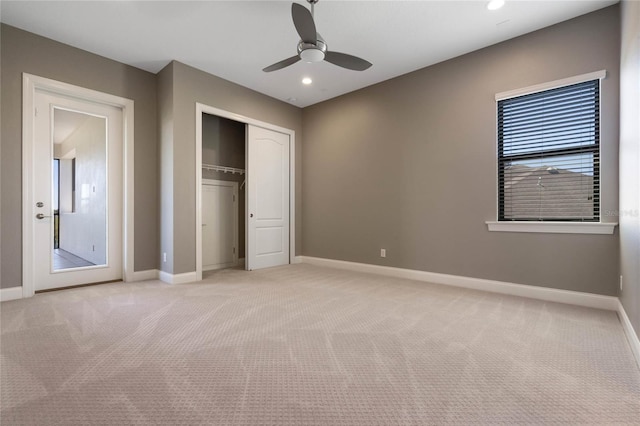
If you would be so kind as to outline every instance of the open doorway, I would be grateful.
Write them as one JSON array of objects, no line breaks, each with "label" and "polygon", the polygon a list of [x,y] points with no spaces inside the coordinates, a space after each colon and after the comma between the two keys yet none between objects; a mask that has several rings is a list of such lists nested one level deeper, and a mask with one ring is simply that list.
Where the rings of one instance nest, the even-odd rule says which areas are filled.
[{"label": "open doorway", "polygon": [[202,200],[202,267],[204,277],[208,275],[207,271],[238,266],[243,268],[245,256],[245,219],[246,215],[245,196],[246,181],[245,160],[245,124],[218,116],[204,113],[202,117],[202,184],[200,189]]}]

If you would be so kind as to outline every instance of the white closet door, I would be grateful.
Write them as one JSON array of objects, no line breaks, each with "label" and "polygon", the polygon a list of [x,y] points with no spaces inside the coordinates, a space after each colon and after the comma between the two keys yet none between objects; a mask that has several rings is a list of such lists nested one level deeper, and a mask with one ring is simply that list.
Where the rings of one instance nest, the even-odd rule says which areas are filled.
[{"label": "white closet door", "polygon": [[237,207],[238,187],[236,182],[231,182],[208,180],[203,180],[202,191],[202,242],[203,270],[219,269],[236,265],[238,256],[237,250],[238,228],[237,220],[238,214]]},{"label": "white closet door", "polygon": [[247,152],[247,210],[248,215],[247,226],[247,264],[246,269],[251,270],[289,264],[289,213],[290,209],[289,202],[289,148],[289,135],[251,125],[248,125]]}]

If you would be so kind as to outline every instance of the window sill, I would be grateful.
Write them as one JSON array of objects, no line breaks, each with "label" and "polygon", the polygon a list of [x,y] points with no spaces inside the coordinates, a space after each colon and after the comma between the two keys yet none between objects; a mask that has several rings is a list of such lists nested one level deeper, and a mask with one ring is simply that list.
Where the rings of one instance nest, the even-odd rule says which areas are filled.
[{"label": "window sill", "polygon": [[496,232],[522,232],[545,233],[559,233],[582,234],[613,234],[617,223],[576,222],[534,222],[524,221],[520,222],[514,221],[510,222],[502,221],[487,221],[488,230]]}]

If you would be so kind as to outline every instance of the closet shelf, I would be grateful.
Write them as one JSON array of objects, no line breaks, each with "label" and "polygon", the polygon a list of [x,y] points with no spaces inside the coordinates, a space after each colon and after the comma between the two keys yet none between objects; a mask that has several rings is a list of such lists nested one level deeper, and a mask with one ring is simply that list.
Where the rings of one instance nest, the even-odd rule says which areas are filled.
[{"label": "closet shelf", "polygon": [[218,165],[202,164],[202,169],[216,171],[220,172],[236,174],[236,173],[241,175],[245,174],[245,169],[242,169],[224,166]]}]

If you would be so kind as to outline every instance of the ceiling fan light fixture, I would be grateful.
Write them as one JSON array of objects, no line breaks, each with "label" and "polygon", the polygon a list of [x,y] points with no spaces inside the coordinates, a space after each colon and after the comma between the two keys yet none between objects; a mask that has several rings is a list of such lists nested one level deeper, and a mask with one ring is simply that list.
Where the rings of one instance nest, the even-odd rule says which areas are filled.
[{"label": "ceiling fan light fixture", "polygon": [[310,63],[323,61],[325,57],[325,53],[321,50],[317,48],[308,48],[301,51],[300,56],[303,61]]},{"label": "ceiling fan light fixture", "polygon": [[311,11],[298,3],[293,3],[291,9],[293,22],[300,39],[297,46],[297,55],[283,60],[264,68],[263,72],[272,72],[290,66],[301,60],[308,63],[315,63],[325,61],[343,68],[356,71],[363,71],[371,67],[371,63],[353,55],[338,52],[328,51],[327,45],[316,29],[312,11],[313,11],[313,5],[319,0],[307,0],[311,5]]},{"label": "ceiling fan light fixture", "polygon": [[310,85],[312,83],[312,79],[308,77],[304,77],[302,80],[302,83],[306,85]]},{"label": "ceiling fan light fixture", "polygon": [[487,5],[487,9],[490,10],[497,10],[504,6],[505,2],[505,0],[491,0]]}]

